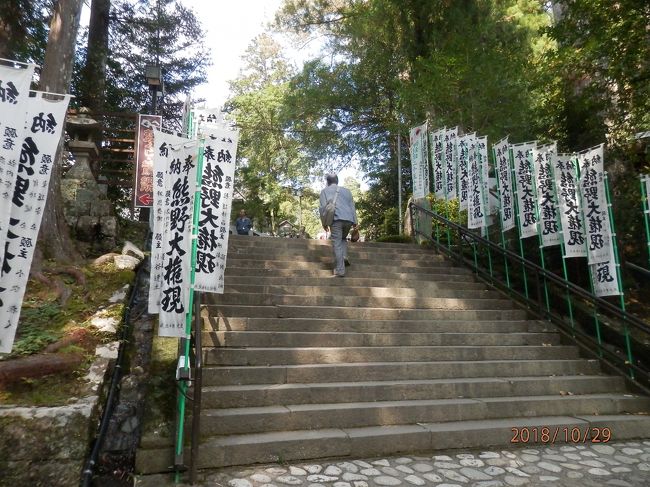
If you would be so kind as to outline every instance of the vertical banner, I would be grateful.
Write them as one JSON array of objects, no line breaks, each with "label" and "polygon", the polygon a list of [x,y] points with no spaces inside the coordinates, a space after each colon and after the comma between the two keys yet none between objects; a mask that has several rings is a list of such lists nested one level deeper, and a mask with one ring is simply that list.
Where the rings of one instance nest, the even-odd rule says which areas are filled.
[{"label": "vertical banner", "polygon": [[445,176],[446,191],[445,191],[447,199],[449,200],[457,198],[457,190],[456,186],[457,176],[457,150],[458,126],[445,131],[444,148]]},{"label": "vertical banner", "polygon": [[[477,145],[476,154],[478,161],[480,171],[483,197],[486,216],[494,213],[492,205],[490,205],[489,182],[489,169],[488,146],[487,136],[482,136],[477,138]],[[486,218],[486,224],[490,223]]]},{"label": "vertical banner", "polygon": [[520,238],[524,238],[537,235],[537,225],[534,194],[532,169],[533,151],[536,146],[536,142],[529,142],[512,145],[514,166],[514,174],[516,186],[519,217],[520,233]]},{"label": "vertical banner", "polygon": [[508,136],[493,146],[495,156],[496,174],[499,184],[499,200],[501,224],[501,231],[505,232],[515,227],[515,219],[513,203],[512,180],[509,151]]},{"label": "vertical banner", "polygon": [[186,337],[186,313],[191,312],[189,308],[191,287],[190,283],[192,248],[191,242],[194,196],[196,188],[198,141],[190,141],[179,145],[169,146],[169,166],[167,172],[169,179],[169,217],[164,223],[162,282],[160,296],[159,327],[158,335],[165,337]]},{"label": "vertical banner", "polygon": [[458,138],[458,197],[460,210],[466,210],[468,207],[469,185],[468,169],[469,157],[469,143],[470,139],[473,135],[468,134]]},{"label": "vertical banner", "polygon": [[429,194],[428,146],[427,135],[427,123],[416,127],[412,128],[409,135],[412,172],[412,176],[413,198],[418,199],[423,198]]},{"label": "vertical banner", "polygon": [[482,228],[486,226],[486,216],[483,189],[481,178],[480,158],[477,153],[478,151],[478,140],[473,134],[468,141],[468,228],[472,229],[477,228]]},{"label": "vertical banner", "polygon": [[562,229],[562,240],[564,247],[564,258],[587,257],[584,221],[578,186],[576,156],[571,154],[557,154],[552,156],[553,173]]},{"label": "vertical banner", "polygon": [[557,143],[536,147],[533,151],[533,171],[535,180],[536,198],[539,219],[538,226],[538,231],[541,236],[541,247],[552,246],[561,244],[562,239],[558,223],[558,207],[553,186],[552,158],[557,151]]},{"label": "vertical banner", "polygon": [[609,256],[607,260],[603,262],[591,265],[590,266],[591,276],[594,293],[595,295],[600,297],[609,296],[616,296],[621,294],[621,290],[619,288],[619,282],[617,276],[616,261],[613,246],[609,246]]},{"label": "vertical banner", "polygon": [[239,132],[225,129],[206,129],[204,146],[201,197],[195,275],[195,289],[201,292],[224,293],[224,277],[227,255],[229,236],[231,205],[234,186],[235,165]]},{"label": "vertical banner", "polygon": [[444,145],[445,129],[443,128],[431,133],[431,145],[430,149],[433,175],[433,187],[436,198],[443,199],[445,198],[445,172],[443,166],[444,160]]},{"label": "vertical banner", "polygon": [[158,115],[144,115],[140,114],[138,118],[137,134],[136,139],[136,155],[134,199],[134,207],[151,207],[153,203],[153,184],[154,175],[153,170],[155,149],[154,148],[154,128],[160,129],[162,126],[162,117]]},{"label": "vertical banner", "polygon": [[642,181],[644,181],[645,185],[645,194],[647,206],[650,210],[650,176],[646,175],[647,176],[642,176]]},{"label": "vertical banner", "polygon": [[67,94],[57,101],[43,98],[44,94],[37,92],[37,96],[28,99],[26,106],[25,128],[19,144],[20,152],[12,195],[0,282],[0,353],[10,353],[12,347],[38,235],[46,201],[51,174],[54,168],[55,158],[65,123],[65,116],[70,98]]},{"label": "vertical banner", "polygon": [[21,144],[25,122],[25,117],[30,85],[35,66],[30,64],[27,68],[16,68],[0,65],[0,262],[3,259],[11,202],[16,175],[17,163],[21,150]]},{"label": "vertical banner", "polygon": [[157,314],[160,309],[161,292],[163,281],[163,268],[165,264],[165,240],[168,236],[166,232],[166,226],[169,222],[171,203],[171,189],[169,185],[170,177],[169,171],[174,153],[170,148],[188,142],[188,139],[166,133],[157,129],[153,131],[154,137],[154,164],[153,221],[149,290],[148,313]]},{"label": "vertical banner", "polygon": [[605,190],[603,160],[603,146],[601,145],[596,148],[580,153],[578,159],[580,174],[580,190],[587,238],[588,262],[592,264],[605,262],[610,258],[611,237],[611,225],[608,212],[608,207]]},{"label": "vertical banner", "polygon": [[202,109],[194,108],[191,109],[192,125],[192,133],[189,134],[190,138],[196,138],[206,134],[206,130],[215,129],[215,128],[220,129],[227,125],[226,121],[224,119],[224,114],[221,108]]}]

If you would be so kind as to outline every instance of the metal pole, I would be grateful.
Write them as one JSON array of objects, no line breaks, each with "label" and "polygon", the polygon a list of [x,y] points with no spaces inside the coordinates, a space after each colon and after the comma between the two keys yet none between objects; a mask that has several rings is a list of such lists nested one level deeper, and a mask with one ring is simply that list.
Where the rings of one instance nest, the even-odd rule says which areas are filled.
[{"label": "metal pole", "polygon": [[402,200],[402,179],[401,156],[401,132],[398,131],[397,140],[397,156],[398,196],[398,206],[399,228],[399,235],[402,235],[403,231]]},{"label": "metal pole", "polygon": [[[611,228],[611,241],[613,248],[613,252],[614,256],[616,273],[620,295],[620,305],[623,312],[625,313],[625,307],[624,290],[617,241],[609,187],[608,178],[608,174],[605,170],[604,175],[604,182],[607,205]],[[633,363],[633,358],[629,328],[626,321],[624,321],[624,331],[628,361],[630,365]],[[629,369],[630,377],[634,380],[634,372],[632,368]]]},{"label": "metal pole", "polygon": [[[186,324],[183,353],[186,367],[189,368],[190,364],[190,343],[192,323],[194,312],[194,293],[195,275],[199,219],[199,214],[201,206],[201,192],[203,157],[204,143],[202,140],[198,145],[196,185],[194,197],[192,233],[191,252],[190,285],[189,303],[186,315]],[[181,393],[179,397],[178,412],[178,427],[175,452],[176,461],[176,465],[180,465],[178,462],[183,460],[183,447],[185,404],[188,381],[184,380],[179,385]],[[175,478],[177,484],[180,480],[180,472],[176,471]]]},{"label": "metal pole", "polygon": [[[521,228],[519,218],[519,211],[518,193],[516,181],[516,175],[513,162],[514,161],[514,157],[512,149],[509,149],[508,151],[510,158],[510,166],[512,173],[513,181],[515,181],[513,189],[513,198],[515,217],[517,230],[519,234],[519,240],[520,256],[525,260],[524,253],[523,244],[523,240],[521,236]],[[524,289],[526,298],[529,299],[527,276],[525,265],[522,264],[522,273],[524,281]]]}]

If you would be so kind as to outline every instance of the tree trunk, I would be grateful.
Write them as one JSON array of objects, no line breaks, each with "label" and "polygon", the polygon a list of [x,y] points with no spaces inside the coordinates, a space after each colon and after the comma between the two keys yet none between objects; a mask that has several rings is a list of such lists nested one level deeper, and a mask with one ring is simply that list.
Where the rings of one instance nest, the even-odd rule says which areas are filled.
[{"label": "tree trunk", "polygon": [[95,113],[103,110],[105,99],[106,67],[108,52],[109,30],[109,19],[111,0],[92,0],[87,48],[86,62],[82,72],[82,104]]},{"label": "tree trunk", "polygon": [[[82,0],[59,0],[55,7],[51,23],[44,63],[40,79],[40,87],[43,91],[59,93],[67,93],[69,89],[74,59],[75,43],[79,25],[82,4]],[[60,187],[61,169],[61,164],[57,163],[53,171],[48,191],[48,195],[39,234],[35,263],[38,267],[41,258],[51,258],[58,262],[67,264],[77,261],[80,257],[70,236],[69,228],[64,218],[62,198]],[[63,153],[63,135],[56,154],[55,161],[60,161]]]}]

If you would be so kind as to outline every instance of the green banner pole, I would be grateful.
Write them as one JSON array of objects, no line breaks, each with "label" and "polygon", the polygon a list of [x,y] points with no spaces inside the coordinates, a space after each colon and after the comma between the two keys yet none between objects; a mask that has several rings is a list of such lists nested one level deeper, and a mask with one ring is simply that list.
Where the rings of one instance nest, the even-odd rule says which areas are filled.
[{"label": "green banner pole", "polygon": [[[483,161],[482,160],[480,149],[476,155],[481,163],[479,166],[479,178],[481,186],[481,191],[483,203],[485,225],[483,228],[486,240],[490,241],[488,221],[489,213],[489,187],[487,187],[487,195],[485,190],[486,186],[484,183],[483,178],[482,163],[488,164],[488,175],[489,173],[489,160]],[[488,245],[487,251],[490,276],[493,277],[493,267],[490,248]],[[487,137],[486,139],[486,154],[487,152]]]},{"label": "green banner pole", "polygon": [[[201,202],[201,194],[202,174],[204,143],[202,140],[198,145],[196,185],[194,196],[192,228],[191,257],[189,304],[186,313],[186,323],[183,355],[185,368],[190,369],[190,343],[193,313],[194,290],[198,231]],[[177,460],[182,461],[183,457],[185,412],[186,395],[188,387],[188,381],[180,381],[180,393],[178,401],[178,410],[179,418],[175,452]],[[180,480],[180,472],[177,471],[175,475],[175,481],[177,484]],[[186,376],[189,377],[189,369]]]},{"label": "green banner pole", "polygon": [[[500,180],[499,176],[498,163],[496,157],[496,153],[493,147],[492,152],[495,163],[495,173],[496,177],[497,191],[499,203],[499,224],[502,247],[505,251],[506,247],[505,237],[503,229],[503,211],[502,202],[500,188]],[[508,261],[507,256],[504,255],[504,263],[505,267],[506,281],[508,289],[510,289],[510,281]]]},{"label": "green banner pole", "polygon": [[[623,282],[619,256],[615,224],[611,201],[611,197],[608,179],[608,174],[605,170],[604,175],[604,182],[607,205],[611,228],[611,241],[613,248],[617,280],[620,294],[620,305],[623,312],[626,312]],[[624,332],[628,362],[629,364],[633,364],[633,357],[630,334],[629,327],[626,321],[624,321]],[[634,371],[630,367],[630,377],[634,380]]]},{"label": "green banner pole", "polygon": [[[513,188],[513,197],[516,225],[518,233],[520,256],[525,259],[524,255],[523,240],[521,237],[521,229],[519,217],[519,212],[518,191],[516,181],[516,175],[514,167],[514,154],[512,149],[508,149],[510,159],[509,163],[514,183]],[[529,295],[526,269],[524,264],[522,264],[522,273],[524,281],[525,298],[529,299]]]},{"label": "green banner pole", "polygon": [[645,176],[640,178],[642,200],[643,214],[645,226],[647,245],[648,259],[649,267],[650,265],[650,206],[648,202],[648,195],[646,183],[646,179],[650,177],[650,176]]},{"label": "green banner pole", "polygon": [[[543,270],[546,271],[542,233],[543,229],[541,224],[540,211],[538,203],[539,199],[537,189],[537,175],[534,166],[534,161],[533,164],[531,178],[535,203],[534,205],[538,240],[539,245],[538,248],[540,256],[540,263]],[[546,277],[543,277],[545,301],[547,311],[550,315],[550,304],[547,281]]]}]

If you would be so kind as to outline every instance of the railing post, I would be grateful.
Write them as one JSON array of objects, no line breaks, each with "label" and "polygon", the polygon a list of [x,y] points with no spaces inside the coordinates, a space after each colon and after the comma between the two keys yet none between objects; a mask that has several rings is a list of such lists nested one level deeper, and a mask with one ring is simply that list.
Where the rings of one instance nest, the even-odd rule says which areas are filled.
[{"label": "railing post", "polygon": [[202,340],[201,305],[201,300],[202,294],[197,291],[194,306],[195,325],[194,329],[195,345],[195,366],[193,398],[191,449],[190,484],[194,485],[196,482],[198,463],[198,451],[200,435],[200,421],[201,413],[202,391]]}]

